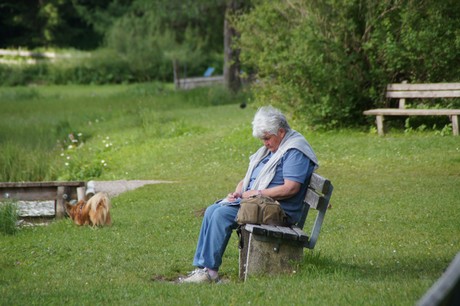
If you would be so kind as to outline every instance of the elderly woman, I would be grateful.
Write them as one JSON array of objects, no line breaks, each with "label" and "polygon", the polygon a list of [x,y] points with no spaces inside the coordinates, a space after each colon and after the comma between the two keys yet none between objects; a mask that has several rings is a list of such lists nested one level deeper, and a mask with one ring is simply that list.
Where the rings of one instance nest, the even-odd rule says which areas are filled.
[{"label": "elderly woman", "polygon": [[302,135],[291,129],[284,115],[278,110],[269,106],[260,108],[257,112],[252,123],[254,137],[261,139],[263,145],[255,154],[251,156],[249,166],[245,178],[239,182],[234,191],[228,194],[226,198],[218,201],[207,208],[202,223],[195,254],[193,264],[197,268],[180,282],[189,283],[215,282],[219,281],[218,271],[222,261],[222,257],[232,232],[237,227],[236,218],[241,200],[255,195],[267,196],[279,201],[288,218],[288,223],[295,224],[300,218],[302,203],[306,190],[305,186],[314,170],[318,165],[317,159],[310,145]]}]

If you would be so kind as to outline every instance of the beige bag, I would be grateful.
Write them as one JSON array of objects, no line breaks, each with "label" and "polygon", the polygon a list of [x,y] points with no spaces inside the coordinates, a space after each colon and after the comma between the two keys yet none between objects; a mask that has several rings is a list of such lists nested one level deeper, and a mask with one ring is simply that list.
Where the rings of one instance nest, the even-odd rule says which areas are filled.
[{"label": "beige bag", "polygon": [[285,225],[287,220],[286,214],[281,207],[279,202],[269,197],[259,196],[260,195],[241,200],[239,211],[237,215],[237,224],[257,224],[280,225]]}]

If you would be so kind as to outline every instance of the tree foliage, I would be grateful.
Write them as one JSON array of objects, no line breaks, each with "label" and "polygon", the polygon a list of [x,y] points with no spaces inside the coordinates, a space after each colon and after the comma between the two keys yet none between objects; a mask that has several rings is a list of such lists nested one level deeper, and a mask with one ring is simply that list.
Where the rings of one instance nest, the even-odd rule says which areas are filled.
[{"label": "tree foliage", "polygon": [[[212,49],[210,45],[206,45],[210,31],[207,31],[206,16],[202,16],[192,9],[189,14],[183,10],[184,3],[176,1],[158,1],[154,2],[139,0],[133,3],[128,11],[114,22],[111,28],[107,31],[106,38],[107,46],[117,51],[122,56],[132,63],[134,69],[140,73],[144,73],[147,76],[152,75],[152,70],[160,70],[164,71],[169,67],[168,75],[172,76],[173,63],[182,63],[182,69],[180,74],[187,74],[186,68],[192,73],[202,67]],[[218,47],[222,48],[220,43]]]},{"label": "tree foliage", "polygon": [[363,120],[362,110],[382,104],[385,84],[399,81],[420,82],[458,81],[460,55],[457,51],[459,46],[460,3],[454,0],[438,1],[387,0],[383,1],[361,0],[307,0],[276,1],[255,1],[255,8],[240,17],[236,23],[241,35],[240,44],[242,61],[246,66],[245,70],[255,72],[259,80],[255,87],[256,99],[264,104],[270,103],[294,110],[295,114],[304,118],[314,127],[332,127],[353,125]]},{"label": "tree foliage", "polygon": [[45,47],[72,47],[80,49],[93,49],[97,47],[102,39],[101,35],[95,32],[89,24],[85,22],[73,7],[71,2],[63,0],[49,0],[43,1],[37,0],[33,1],[27,0],[4,0],[0,2],[0,48],[13,47],[26,47],[30,48]]}]

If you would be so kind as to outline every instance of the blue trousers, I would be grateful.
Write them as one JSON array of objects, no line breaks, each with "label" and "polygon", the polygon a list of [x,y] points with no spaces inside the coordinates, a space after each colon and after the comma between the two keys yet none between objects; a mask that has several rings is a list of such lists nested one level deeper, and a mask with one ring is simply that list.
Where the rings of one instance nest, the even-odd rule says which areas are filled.
[{"label": "blue trousers", "polygon": [[236,217],[239,207],[239,205],[228,205],[216,203],[208,207],[205,212],[201,227],[196,250],[193,262],[194,266],[202,268],[206,267],[213,270],[218,270],[222,262],[223,255],[233,230],[237,228]]}]

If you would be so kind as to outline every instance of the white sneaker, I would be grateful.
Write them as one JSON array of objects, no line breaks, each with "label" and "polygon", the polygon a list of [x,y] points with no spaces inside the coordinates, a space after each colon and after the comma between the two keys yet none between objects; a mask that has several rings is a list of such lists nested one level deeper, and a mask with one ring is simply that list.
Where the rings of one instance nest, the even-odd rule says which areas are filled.
[{"label": "white sneaker", "polygon": [[180,283],[215,283],[219,282],[219,277],[212,278],[209,274],[208,270],[209,269],[206,268],[202,269],[196,269],[189,274],[186,278],[182,278],[180,279]]}]

